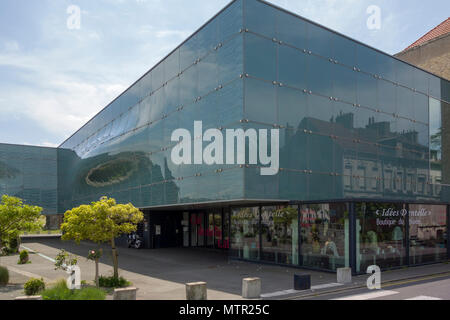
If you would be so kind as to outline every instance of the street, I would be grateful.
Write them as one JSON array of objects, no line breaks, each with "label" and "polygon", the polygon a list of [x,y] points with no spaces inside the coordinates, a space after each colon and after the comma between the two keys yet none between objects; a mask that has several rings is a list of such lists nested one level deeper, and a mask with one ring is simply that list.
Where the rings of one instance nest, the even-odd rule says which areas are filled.
[{"label": "street", "polygon": [[391,284],[383,285],[381,290],[370,290],[366,288],[349,290],[307,297],[298,298],[302,300],[450,300],[450,275],[446,275],[425,277],[406,281],[399,281]]}]

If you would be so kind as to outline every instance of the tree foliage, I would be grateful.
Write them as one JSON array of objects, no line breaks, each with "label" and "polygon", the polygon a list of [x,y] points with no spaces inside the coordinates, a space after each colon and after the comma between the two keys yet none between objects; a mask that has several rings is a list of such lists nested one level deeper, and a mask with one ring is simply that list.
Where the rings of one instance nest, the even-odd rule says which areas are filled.
[{"label": "tree foliage", "polygon": [[99,201],[93,202],[89,205],[83,205],[66,212],[64,216],[64,221],[61,227],[63,233],[62,240],[74,240],[77,244],[84,240],[89,240],[99,244],[106,242],[110,242],[112,251],[114,270],[114,277],[118,277],[118,270],[117,253],[115,245],[115,239],[123,234],[128,234],[137,231],[137,224],[143,220],[143,213],[131,204],[117,204],[115,199],[103,197]]},{"label": "tree foliage", "polygon": [[45,223],[41,218],[41,213],[43,209],[41,207],[35,206],[25,205],[20,198],[3,195],[0,204],[0,247],[2,241],[18,237],[21,232],[29,232],[41,230]]}]

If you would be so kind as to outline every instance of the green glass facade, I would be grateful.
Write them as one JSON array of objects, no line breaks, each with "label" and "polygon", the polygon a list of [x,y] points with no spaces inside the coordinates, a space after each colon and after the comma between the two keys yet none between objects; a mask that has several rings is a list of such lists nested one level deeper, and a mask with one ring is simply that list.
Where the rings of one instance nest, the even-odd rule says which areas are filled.
[{"label": "green glass facade", "polygon": [[29,146],[4,144],[0,144],[0,196],[5,195],[18,197],[25,200],[25,204],[41,206],[44,210],[45,214],[54,214],[58,213],[57,162],[57,150],[53,148],[49,148]]},{"label": "green glass facade", "polygon": [[[24,147],[24,150],[41,150],[31,155],[42,171],[22,174],[11,159],[22,157],[21,147],[0,147],[0,193],[10,193],[44,206],[48,214],[59,213],[107,195],[122,203],[130,202],[150,214],[164,207],[178,211],[186,210],[178,228],[183,228],[182,246],[204,246],[229,249],[230,255],[235,258],[330,270],[350,265],[357,272],[363,272],[368,265],[378,263],[384,268],[439,261],[447,257],[447,235],[450,174],[447,128],[443,124],[449,122],[450,82],[260,0],[236,0],[231,3],[56,149]],[[193,144],[199,140],[194,131],[194,121],[202,121],[203,130],[216,128],[223,133],[228,129],[279,130],[279,173],[268,176],[261,175],[262,162],[251,164],[249,146],[244,148],[246,163],[224,164],[174,164],[170,156],[177,143],[170,138],[173,132],[181,127],[190,131]],[[383,209],[398,216],[382,216]],[[203,149],[209,144],[200,138]],[[148,243],[159,243],[159,238],[152,240]],[[33,188],[26,183],[31,177]],[[159,236],[152,230],[149,237]]]},{"label": "green glass facade", "polygon": [[241,32],[243,17],[242,1],[237,1],[230,5],[151,70],[70,138],[61,145],[60,169],[59,182],[62,189],[59,200],[63,211],[83,203],[93,201],[106,194],[122,202],[131,202],[138,207],[151,207],[176,204],[206,202],[222,200],[243,199],[244,195],[243,180],[244,172],[239,166],[199,165],[174,165],[171,160],[171,151],[176,143],[171,141],[172,132],[179,128],[185,128],[193,132],[194,121],[202,121],[204,130],[215,128],[225,129],[240,127],[243,116],[243,81],[240,76],[243,71],[243,36]]}]

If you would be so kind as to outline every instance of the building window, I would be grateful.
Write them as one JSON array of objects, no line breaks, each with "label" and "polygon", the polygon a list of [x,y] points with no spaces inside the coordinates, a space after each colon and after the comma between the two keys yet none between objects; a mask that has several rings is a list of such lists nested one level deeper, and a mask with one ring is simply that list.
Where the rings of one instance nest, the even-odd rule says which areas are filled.
[{"label": "building window", "polygon": [[261,216],[262,225],[261,226],[262,248],[262,260],[283,264],[298,264],[298,206],[280,206],[278,207],[262,207]]},{"label": "building window", "polygon": [[247,208],[238,208],[232,210],[231,223],[231,246],[230,255],[236,257],[249,260],[259,260],[259,219],[260,215],[259,211],[259,207],[249,207]]},{"label": "building window", "polygon": [[385,171],[384,180],[384,189],[388,191],[392,190],[392,181],[393,177],[392,172],[391,170],[387,170]]},{"label": "building window", "polygon": [[359,189],[364,190],[366,187],[366,171],[365,167],[358,167],[358,171],[357,174],[359,177],[359,181],[358,185]]},{"label": "building window", "polygon": [[410,247],[410,264],[418,264],[441,261],[447,259],[447,243],[446,239],[447,229],[447,215],[446,211],[447,209],[445,205],[429,205],[411,204],[409,207],[409,225]]},{"label": "building window", "polygon": [[377,265],[381,268],[385,269],[400,266],[406,264],[405,236],[405,210],[403,205],[388,203],[358,203],[355,205],[356,211],[357,244],[356,269],[357,272],[365,272],[368,266],[373,265]]},{"label": "building window", "polygon": [[401,192],[402,190],[403,192],[403,173],[401,172],[397,172],[397,176],[395,182],[396,186],[395,187],[396,190]]},{"label": "building window", "polygon": [[348,266],[349,242],[349,237],[348,204],[344,203],[338,203],[336,204],[315,204],[305,205],[301,207],[300,219],[301,223],[301,253],[303,260],[303,266],[325,269],[334,271],[338,268]]},{"label": "building window", "polygon": [[345,166],[344,179],[344,187],[347,189],[351,189],[352,187],[351,180],[352,182],[352,166]]},{"label": "building window", "polygon": [[378,191],[379,185],[378,176],[379,172],[378,168],[374,167],[372,170],[372,175],[371,180],[372,190],[374,191]]},{"label": "building window", "polygon": [[425,193],[425,180],[426,180],[424,176],[419,176],[418,178],[417,191],[420,195],[421,194]]}]

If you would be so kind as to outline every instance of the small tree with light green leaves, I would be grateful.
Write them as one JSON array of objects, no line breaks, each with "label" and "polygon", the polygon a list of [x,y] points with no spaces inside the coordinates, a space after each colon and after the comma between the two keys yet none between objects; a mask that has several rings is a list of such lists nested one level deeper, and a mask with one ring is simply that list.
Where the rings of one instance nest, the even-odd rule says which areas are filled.
[{"label": "small tree with light green leaves", "polygon": [[43,209],[37,206],[25,205],[20,198],[4,195],[1,197],[0,208],[0,250],[2,247],[2,243],[6,240],[11,241],[11,239],[18,239],[21,232],[29,232],[41,230],[45,223],[41,214]]},{"label": "small tree with light green leaves", "polygon": [[[119,278],[118,269],[118,257],[115,239],[121,235],[131,233],[137,231],[137,224],[143,220],[143,213],[131,204],[117,204],[115,199],[103,197],[98,201],[93,202],[89,205],[83,205],[66,212],[64,216],[64,221],[61,227],[63,233],[62,240],[73,240],[78,244],[84,240],[92,241],[98,244],[109,242],[111,246],[114,274],[114,278]],[[97,284],[99,279],[96,279]]]}]

